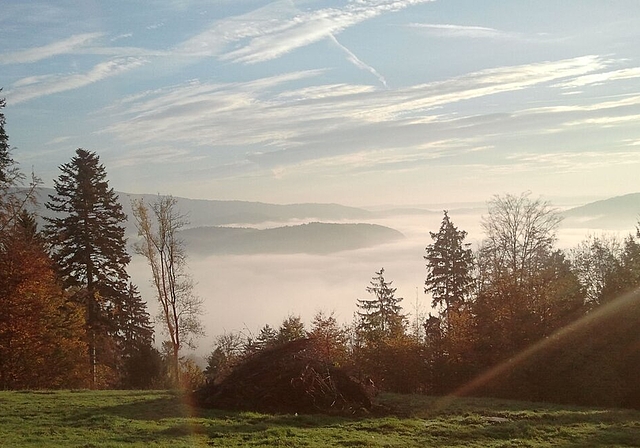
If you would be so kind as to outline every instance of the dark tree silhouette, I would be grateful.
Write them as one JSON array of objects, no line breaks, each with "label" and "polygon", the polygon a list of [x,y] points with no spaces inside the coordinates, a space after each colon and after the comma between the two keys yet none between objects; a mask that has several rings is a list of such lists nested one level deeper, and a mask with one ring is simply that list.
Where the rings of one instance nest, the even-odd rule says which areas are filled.
[{"label": "dark tree silhouette", "polygon": [[[61,173],[54,183],[56,194],[50,195],[46,207],[55,213],[54,217],[47,218],[46,230],[52,249],[52,256],[57,263],[64,287],[75,292],[75,299],[86,305],[89,340],[89,356],[95,385],[98,346],[111,345],[114,341],[107,341],[119,332],[116,315],[127,295],[129,277],[125,269],[131,258],[126,250],[125,229],[126,216],[114,190],[109,187],[105,167],[100,163],[98,154],[79,148],[70,162],[60,166]],[[110,350],[104,350],[105,357]]]},{"label": "dark tree silhouette", "polygon": [[356,330],[363,339],[370,342],[382,341],[386,339],[392,339],[400,335],[404,335],[405,325],[405,316],[401,313],[402,307],[398,304],[404,299],[395,297],[396,288],[392,288],[392,282],[387,282],[384,277],[384,268],[381,268],[375,275],[366,289],[369,294],[373,295],[373,298],[367,299],[357,299],[357,306],[359,310],[357,313],[357,326]]},{"label": "dark tree silhouette", "polygon": [[444,210],[444,216],[438,233],[430,232],[430,236],[435,241],[426,248],[426,253],[424,257],[426,261],[427,275],[425,282],[425,292],[432,293],[432,307],[441,307],[440,317],[449,325],[448,318],[451,312],[459,311],[473,289],[474,279],[472,274],[473,268],[473,253],[468,244],[464,242],[467,232],[457,229],[448,216],[448,212]]}]

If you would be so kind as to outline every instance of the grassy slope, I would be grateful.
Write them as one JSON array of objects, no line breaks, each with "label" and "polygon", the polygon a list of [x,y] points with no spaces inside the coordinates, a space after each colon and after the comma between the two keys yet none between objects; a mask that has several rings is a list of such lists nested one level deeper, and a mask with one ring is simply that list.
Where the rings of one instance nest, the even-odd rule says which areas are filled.
[{"label": "grassy slope", "polygon": [[0,392],[0,447],[108,447],[155,446],[188,447],[194,446],[387,447],[551,447],[640,446],[640,411],[580,408],[482,399],[461,399],[445,401],[423,396],[383,395],[379,400],[395,410],[395,416],[376,416],[356,418],[317,416],[266,415],[243,412],[211,411],[194,411],[183,403],[180,396],[167,392],[82,391],[78,392],[61,391],[57,392]]}]

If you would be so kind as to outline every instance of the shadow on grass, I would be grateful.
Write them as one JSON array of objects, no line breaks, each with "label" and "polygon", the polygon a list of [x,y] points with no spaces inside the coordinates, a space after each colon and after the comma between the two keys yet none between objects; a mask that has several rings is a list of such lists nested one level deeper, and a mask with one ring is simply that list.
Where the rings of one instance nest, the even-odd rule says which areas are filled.
[{"label": "shadow on grass", "polygon": [[134,402],[112,405],[86,407],[70,413],[64,419],[67,426],[92,430],[101,430],[109,432],[109,441],[130,444],[137,443],[141,444],[153,442],[168,446],[178,442],[183,443],[193,436],[205,438],[213,444],[218,440],[234,440],[241,445],[243,441],[270,440],[290,437],[292,431],[300,432],[312,428],[324,428],[350,420],[348,418],[319,415],[277,415],[238,411],[196,408],[189,404],[182,394],[166,394],[155,398],[151,398],[142,396]]},{"label": "shadow on grass", "polygon": [[133,402],[119,405],[89,407],[71,415],[68,419],[70,423],[81,426],[89,420],[95,419],[98,416],[111,416],[131,420],[155,421],[164,419],[185,417],[189,417],[189,406],[182,402],[181,398],[178,394],[151,399],[141,399]]},{"label": "shadow on grass", "polygon": [[[408,406],[393,406],[394,397],[387,397],[387,403],[398,413],[350,417],[321,415],[286,415],[194,408],[179,394],[165,394],[155,398],[141,397],[133,402],[118,405],[88,408],[69,416],[69,423],[78,427],[109,429],[118,426],[118,433],[111,439],[123,443],[147,443],[154,442],[164,444],[185,443],[192,437],[204,438],[209,445],[240,446],[254,444],[262,445],[321,446],[324,439],[325,446],[354,446],[375,437],[386,437],[396,441],[391,446],[450,446],[455,445],[500,446],[517,441],[527,442],[521,446],[551,446],[565,448],[576,448],[586,446],[640,446],[640,412],[627,410],[559,407],[552,405],[481,400],[461,400],[441,408],[437,399],[423,399],[419,397],[403,397]],[[417,400],[409,404],[409,398]]]}]

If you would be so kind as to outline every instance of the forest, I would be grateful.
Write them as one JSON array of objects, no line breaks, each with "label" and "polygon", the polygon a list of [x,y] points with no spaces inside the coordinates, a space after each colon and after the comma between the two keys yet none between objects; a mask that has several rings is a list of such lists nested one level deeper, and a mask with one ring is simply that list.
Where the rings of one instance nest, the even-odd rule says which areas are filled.
[{"label": "forest", "polygon": [[[409,316],[383,266],[372,274],[367,297],[354,298],[357,310],[350,324],[340,324],[330,311],[318,312],[308,326],[296,315],[286,316],[277,329],[267,324],[256,332],[228,332],[218,336],[204,371],[183,354],[202,333],[201,300],[195,296],[187,262],[188,257],[180,233],[188,223],[170,195],[148,204],[141,200],[133,204],[133,217],[126,217],[96,153],[79,148],[54,181],[55,193],[47,198],[43,206],[55,213],[38,229],[36,212],[37,192],[42,182],[34,173],[25,174],[13,159],[1,100],[0,107],[0,307],[0,389],[194,389],[208,382],[217,384],[258,353],[301,339],[311,339],[323,363],[344,369],[349,375],[382,391],[436,395],[474,395],[551,402],[640,408],[640,384],[636,381],[640,363],[640,230],[632,231],[625,239],[593,235],[569,251],[556,248],[556,234],[561,218],[551,204],[528,194],[494,196],[482,221],[484,239],[477,250],[472,250],[465,231],[457,228],[445,210],[440,228],[430,233],[431,241],[424,242],[425,290],[432,299],[432,311],[426,316]],[[132,250],[148,262],[160,312],[155,321],[126,270],[131,258],[125,237],[126,219],[134,219],[139,233]],[[154,332],[154,321],[162,330],[162,342]]]}]

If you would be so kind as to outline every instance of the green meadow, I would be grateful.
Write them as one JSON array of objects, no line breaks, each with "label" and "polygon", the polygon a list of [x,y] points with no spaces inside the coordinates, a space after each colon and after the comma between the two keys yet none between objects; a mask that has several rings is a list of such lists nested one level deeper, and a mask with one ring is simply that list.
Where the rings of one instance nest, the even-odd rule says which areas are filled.
[{"label": "green meadow", "polygon": [[387,410],[382,413],[350,417],[317,415],[270,415],[248,412],[194,409],[186,403],[183,395],[165,391],[20,391],[0,393],[0,446],[5,447],[187,447],[211,446],[228,447],[553,447],[640,447],[640,412],[632,410],[574,407],[490,399],[466,398],[446,399],[417,395],[382,394],[377,400]]}]

